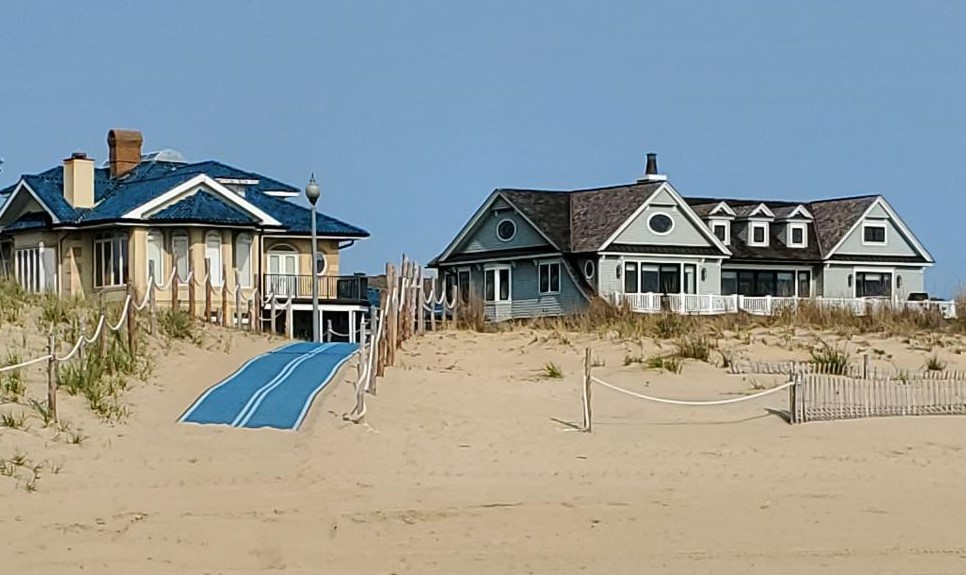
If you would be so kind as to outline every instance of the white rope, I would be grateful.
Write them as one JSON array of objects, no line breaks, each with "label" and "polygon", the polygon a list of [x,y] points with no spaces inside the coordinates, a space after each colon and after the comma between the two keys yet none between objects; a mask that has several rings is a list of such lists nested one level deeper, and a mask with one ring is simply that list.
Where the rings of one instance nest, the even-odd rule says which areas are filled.
[{"label": "white rope", "polygon": [[62,357],[54,355],[54,359],[58,362],[63,362],[68,360],[72,358],[78,352],[85,342],[84,336],[79,338],[74,346],[68,354]]},{"label": "white rope", "polygon": [[153,284],[149,284],[148,288],[145,293],[144,297],[140,305],[136,304],[135,303],[134,308],[136,311],[140,311],[147,307],[150,302],[151,297],[154,286]]},{"label": "white rope", "polygon": [[162,291],[167,290],[171,285],[175,278],[177,274],[176,268],[172,270],[166,283],[162,284],[155,282],[151,282],[154,286],[158,287]]},{"label": "white rope", "polygon": [[98,338],[100,334],[106,323],[106,317],[103,313],[99,319],[96,330],[93,335],[89,338],[82,335],[82,339],[88,344],[94,343]]},{"label": "white rope", "polygon": [[13,365],[7,366],[0,368],[0,373],[1,373],[18,369],[25,367],[51,359],[52,355],[48,354],[43,356]]},{"label": "white rope", "polygon": [[592,381],[611,389],[633,397],[664,404],[692,406],[712,406],[729,404],[747,401],[771,394],[787,388],[795,384],[795,382],[791,381],[771,389],[755,394],[742,397],[723,400],[701,401],[694,401],[676,400],[653,397],[641,394],[618,387],[603,381],[595,377],[591,377]]},{"label": "white rope", "polygon": [[347,334],[343,334],[334,330],[331,328],[327,328],[328,333],[335,336],[340,337],[350,337],[351,334],[345,333]]},{"label": "white rope", "polygon": [[128,295],[125,301],[118,323],[114,326],[107,325],[111,331],[118,331],[124,323],[128,313],[129,307],[132,301],[132,297]]}]

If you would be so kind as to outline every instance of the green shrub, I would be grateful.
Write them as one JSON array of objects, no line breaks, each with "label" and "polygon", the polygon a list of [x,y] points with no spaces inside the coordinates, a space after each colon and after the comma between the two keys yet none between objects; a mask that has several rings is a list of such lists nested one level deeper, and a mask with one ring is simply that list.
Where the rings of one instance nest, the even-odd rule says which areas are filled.
[{"label": "green shrub", "polygon": [[167,337],[171,339],[192,341],[197,343],[199,338],[195,331],[193,319],[189,313],[177,308],[161,311],[158,316],[158,324],[163,334]]},{"label": "green shrub", "polygon": [[682,337],[677,340],[678,356],[682,358],[688,358],[708,362],[710,357],[711,351],[715,347],[715,342],[711,339],[703,335],[695,337],[687,336]]},{"label": "green shrub", "polygon": [[559,379],[563,377],[563,373],[561,369],[558,365],[551,361],[543,366],[543,376],[547,378]]},{"label": "green shrub", "polygon": [[651,369],[663,369],[672,373],[680,374],[682,370],[683,365],[680,359],[672,355],[667,355],[663,356],[653,356],[647,359],[645,366]]}]

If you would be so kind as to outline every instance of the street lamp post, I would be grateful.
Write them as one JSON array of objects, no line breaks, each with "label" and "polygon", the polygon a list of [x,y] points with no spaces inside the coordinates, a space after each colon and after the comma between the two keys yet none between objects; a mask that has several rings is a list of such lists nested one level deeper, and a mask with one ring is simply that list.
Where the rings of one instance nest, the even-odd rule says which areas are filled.
[{"label": "street lamp post", "polygon": [[312,287],[312,325],[313,333],[312,340],[315,344],[320,342],[320,324],[318,294],[318,263],[316,219],[316,205],[321,193],[319,185],[317,184],[313,173],[305,189],[305,194],[311,205],[311,233],[312,261],[311,265],[312,271],[311,281]]}]

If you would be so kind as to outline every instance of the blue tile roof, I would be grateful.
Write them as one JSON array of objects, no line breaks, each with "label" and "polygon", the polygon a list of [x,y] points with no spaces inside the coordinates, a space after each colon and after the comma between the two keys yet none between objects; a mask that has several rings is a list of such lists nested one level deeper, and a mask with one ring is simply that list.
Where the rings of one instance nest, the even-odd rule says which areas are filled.
[{"label": "blue tile roof", "polygon": [[246,212],[205,190],[202,190],[152,215],[149,219],[154,221],[212,223],[225,224],[253,225],[259,222]]},{"label": "blue tile roof", "polygon": [[[204,174],[214,179],[224,178],[258,180],[257,184],[246,185],[245,199],[280,222],[283,231],[294,234],[309,234],[311,224],[311,212],[308,208],[265,194],[266,190],[299,193],[297,188],[253,172],[249,172],[215,161],[208,161],[190,164],[152,160],[144,161],[122,178],[111,180],[108,168],[95,168],[95,207],[91,209],[75,209],[63,199],[63,169],[56,167],[36,175],[28,175],[22,177],[60,222],[79,225],[114,222],[123,219],[124,215],[196,176]],[[258,222],[244,211],[217,198],[215,194],[206,194],[188,203],[182,201],[153,216],[152,221],[183,221],[185,217],[198,222],[253,224]],[[317,219],[318,233],[323,235],[364,238],[370,236],[366,230],[319,212]]]}]

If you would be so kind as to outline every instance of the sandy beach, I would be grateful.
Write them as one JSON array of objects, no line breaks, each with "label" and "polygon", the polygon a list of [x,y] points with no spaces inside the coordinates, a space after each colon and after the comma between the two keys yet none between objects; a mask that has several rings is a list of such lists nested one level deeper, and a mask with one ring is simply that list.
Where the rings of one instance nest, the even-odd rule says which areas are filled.
[{"label": "sandy beach", "polygon": [[[501,334],[434,333],[408,342],[369,400],[368,425],[351,425],[340,417],[353,406],[352,365],[319,397],[301,431],[244,430],[174,423],[177,417],[203,391],[252,356],[282,344],[240,334],[221,347],[178,344],[158,360],[153,378],[126,393],[131,415],[117,425],[97,422],[78,398],[65,397],[62,411],[87,437],[79,446],[55,438],[36,420],[28,431],[1,430],[0,453],[16,451],[60,465],[57,474],[46,470],[32,494],[5,477],[0,483],[0,565],[9,573],[183,574],[320,573],[966,573],[965,489],[966,438],[961,417],[887,418],[791,426],[773,411],[787,408],[787,395],[779,393],[750,402],[714,408],[673,407],[647,403],[597,387],[593,395],[594,433],[574,432],[581,419],[581,358],[586,345],[593,348],[599,377],[636,391],[663,397],[706,399],[733,397],[782,382],[782,376],[734,376],[707,364],[687,360],[681,374],[661,372],[623,361],[628,355],[655,353],[658,344],[611,341],[591,336],[522,329]],[[918,369],[928,354],[909,341],[880,340],[854,343],[883,350],[882,361]],[[769,344],[767,334],[743,346],[752,357],[795,358],[804,352]],[[952,370],[966,365],[952,344],[940,351]],[[551,360],[560,366],[563,378],[544,378],[541,368]]]}]

